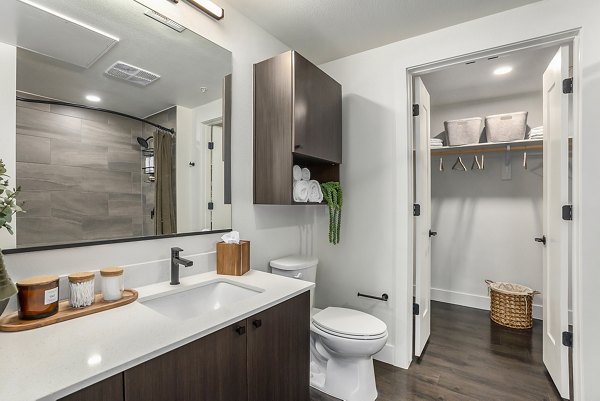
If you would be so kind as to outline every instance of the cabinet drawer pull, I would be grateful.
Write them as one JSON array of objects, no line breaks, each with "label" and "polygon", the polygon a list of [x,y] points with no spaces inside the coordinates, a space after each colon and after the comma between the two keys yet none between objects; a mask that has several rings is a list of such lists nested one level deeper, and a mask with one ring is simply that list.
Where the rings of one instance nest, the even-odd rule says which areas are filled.
[{"label": "cabinet drawer pull", "polygon": [[235,330],[238,334],[239,335],[244,335],[246,333],[246,329],[245,326],[237,326],[235,329]]},{"label": "cabinet drawer pull", "polygon": [[262,321],[261,319],[257,319],[253,321],[253,326],[256,328],[258,328],[262,326]]}]

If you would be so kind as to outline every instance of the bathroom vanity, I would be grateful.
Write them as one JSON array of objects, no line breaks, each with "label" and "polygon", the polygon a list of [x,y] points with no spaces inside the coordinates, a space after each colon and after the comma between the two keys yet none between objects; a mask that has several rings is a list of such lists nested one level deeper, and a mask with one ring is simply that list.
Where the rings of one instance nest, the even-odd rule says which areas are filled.
[{"label": "bathroom vanity", "polygon": [[[180,286],[171,286],[166,282],[138,288],[140,296],[137,302],[124,307],[39,329],[18,333],[0,333],[0,349],[8,360],[16,360],[19,364],[0,366],[2,392],[12,401],[27,400],[138,401],[190,400],[307,401],[309,397],[309,291],[313,284],[256,271],[251,271],[242,277],[220,276],[213,272],[182,278]],[[189,294],[202,302],[183,304]],[[44,363],[38,363],[40,354],[48,355]],[[38,378],[32,386],[31,377]]]}]

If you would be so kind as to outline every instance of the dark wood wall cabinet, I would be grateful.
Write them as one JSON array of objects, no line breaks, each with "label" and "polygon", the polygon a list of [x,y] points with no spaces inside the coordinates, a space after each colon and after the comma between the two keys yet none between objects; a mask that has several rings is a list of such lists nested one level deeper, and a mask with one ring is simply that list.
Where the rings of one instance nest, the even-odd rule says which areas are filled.
[{"label": "dark wood wall cabinet", "polygon": [[309,168],[313,179],[320,182],[339,181],[339,166],[342,162],[342,86],[316,66],[293,50],[254,65],[254,204],[293,204],[293,181],[292,168],[294,164]]},{"label": "dark wood wall cabinet", "polygon": [[309,401],[309,338],[310,332],[309,291],[289,300],[202,338],[141,364],[61,399],[61,401],[208,401]]}]

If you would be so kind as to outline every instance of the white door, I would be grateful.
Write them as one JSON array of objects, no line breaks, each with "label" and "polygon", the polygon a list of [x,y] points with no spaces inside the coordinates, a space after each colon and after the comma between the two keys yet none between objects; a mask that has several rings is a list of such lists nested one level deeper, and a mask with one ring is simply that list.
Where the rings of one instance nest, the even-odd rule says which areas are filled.
[{"label": "white door", "polygon": [[562,206],[568,204],[568,173],[569,99],[569,95],[563,93],[563,80],[569,76],[569,49],[566,45],[561,47],[549,65],[543,76],[544,137],[543,170],[544,183],[543,188],[543,227],[545,238],[543,264],[543,360],[550,375],[563,398],[569,398],[569,375],[568,348],[562,344],[562,333],[569,331],[568,322],[568,270],[569,222],[562,219]]},{"label": "white door", "polygon": [[415,216],[415,303],[418,307],[418,314],[415,314],[415,356],[421,356],[430,335],[431,253],[431,211],[430,130],[430,96],[421,79],[416,77],[414,93],[415,102],[418,106],[419,115],[414,117],[415,176],[415,203],[420,205],[420,216]]},{"label": "white door", "polygon": [[221,125],[216,125],[212,127],[212,141],[214,145],[212,152],[211,188],[213,208],[211,215],[211,228],[214,230],[231,228],[231,204],[225,204],[225,177],[224,173],[225,169],[223,142],[223,130]]}]

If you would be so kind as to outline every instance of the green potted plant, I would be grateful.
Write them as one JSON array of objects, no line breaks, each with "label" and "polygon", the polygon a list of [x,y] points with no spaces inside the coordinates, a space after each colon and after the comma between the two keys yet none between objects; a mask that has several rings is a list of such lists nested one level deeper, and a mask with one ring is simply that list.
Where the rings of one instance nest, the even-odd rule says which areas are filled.
[{"label": "green potted plant", "polygon": [[[13,215],[18,212],[23,212],[22,208],[17,203],[17,195],[21,188],[10,189],[6,166],[0,158],[0,231],[4,228],[12,235],[14,233],[11,224]],[[0,250],[0,315],[3,313],[9,301],[10,297],[17,293],[17,288],[10,278],[6,270],[1,248]]]},{"label": "green potted plant", "polygon": [[334,245],[339,243],[341,222],[341,212],[343,201],[342,190],[339,182],[331,181],[333,182],[326,182],[321,184],[321,188],[323,193],[323,199],[327,202],[329,210],[329,242]]}]

